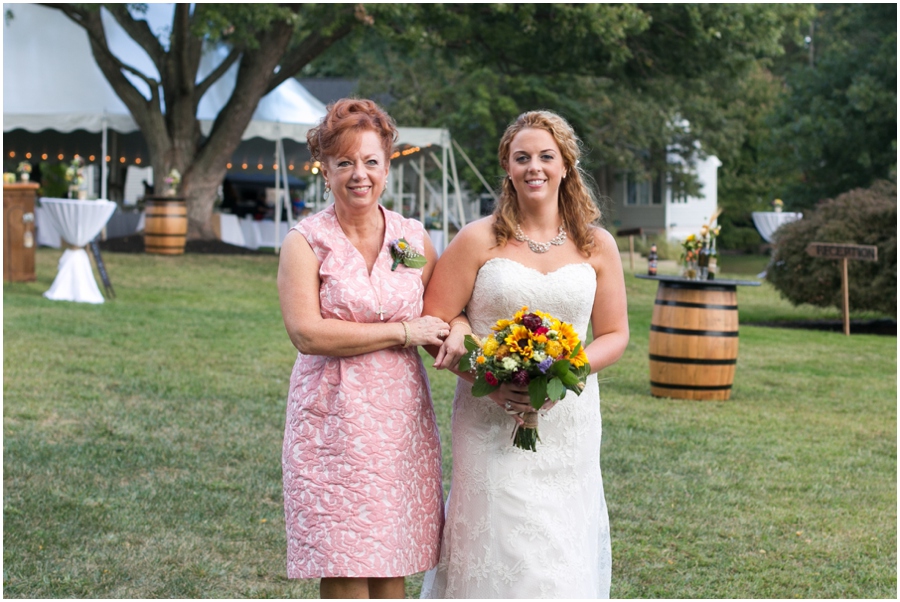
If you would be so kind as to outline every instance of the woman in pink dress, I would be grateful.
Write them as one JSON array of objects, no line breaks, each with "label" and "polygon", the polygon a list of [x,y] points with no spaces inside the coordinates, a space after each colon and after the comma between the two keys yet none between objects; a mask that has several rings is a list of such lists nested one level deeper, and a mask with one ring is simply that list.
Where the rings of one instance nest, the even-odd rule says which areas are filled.
[{"label": "woman in pink dress", "polygon": [[439,436],[426,375],[416,346],[442,344],[452,326],[439,318],[421,316],[423,293],[436,261],[436,253],[421,223],[385,209],[377,202],[385,187],[396,129],[391,118],[371,100],[342,99],[330,106],[322,123],[307,134],[311,156],[321,162],[326,194],[334,194],[334,204],[301,222],[285,237],[277,278],[285,328],[299,352],[290,381],[282,460],[289,578],[320,578],[321,598],[404,598],[404,576],[429,569],[437,563],[443,514]]}]

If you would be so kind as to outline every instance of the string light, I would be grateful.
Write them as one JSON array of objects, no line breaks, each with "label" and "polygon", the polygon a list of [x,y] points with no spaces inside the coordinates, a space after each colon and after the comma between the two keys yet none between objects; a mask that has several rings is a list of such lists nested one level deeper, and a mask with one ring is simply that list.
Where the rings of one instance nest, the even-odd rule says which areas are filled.
[{"label": "string light", "polygon": [[29,152],[25,154],[26,159],[31,159],[32,157],[32,153]]},{"label": "string light", "polygon": [[42,159],[45,160],[48,158],[48,155],[45,153],[41,155]]},{"label": "string light", "polygon": [[135,164],[138,165],[142,164],[141,163],[141,159],[140,158],[136,158],[135,160]]},{"label": "string light", "polygon": [[243,163],[242,165],[242,169],[246,170],[248,168],[248,164],[247,163]]},{"label": "string light", "polygon": [[64,155],[63,154],[59,154],[58,157],[58,158],[61,162],[64,158]]},{"label": "string light", "polygon": [[264,164],[260,163],[257,165],[258,169],[258,170],[262,170],[263,169],[263,165]]},{"label": "string light", "polygon": [[232,162],[231,164],[230,162],[226,164],[226,168],[230,170],[232,167]]},{"label": "string light", "polygon": [[107,163],[111,162],[111,158],[108,154],[106,157],[105,155],[105,160]]},{"label": "string light", "polygon": [[90,155],[89,157],[89,161],[92,162],[94,162],[96,157],[94,156],[96,155]]},{"label": "string light", "polygon": [[292,164],[291,163],[288,167],[289,170],[292,171],[294,170],[295,166]]},{"label": "string light", "polygon": [[10,158],[14,158],[16,155],[17,154],[13,151],[9,151],[11,152],[9,154]]},{"label": "string light", "polygon": [[120,157],[120,163],[124,164],[126,161],[125,157]]}]

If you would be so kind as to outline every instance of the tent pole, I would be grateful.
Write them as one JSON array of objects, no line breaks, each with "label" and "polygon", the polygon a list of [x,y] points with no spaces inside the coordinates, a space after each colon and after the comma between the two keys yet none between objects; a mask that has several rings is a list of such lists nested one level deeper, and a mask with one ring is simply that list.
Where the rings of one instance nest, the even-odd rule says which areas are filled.
[{"label": "tent pole", "polygon": [[[275,254],[278,254],[280,249],[280,242],[279,237],[281,217],[281,191],[278,170],[275,170],[275,201],[274,230],[274,238],[273,245]],[[276,168],[280,160],[280,155],[281,139],[279,135],[276,141],[275,148]]]},{"label": "tent pole", "polygon": [[398,177],[397,181],[398,189],[398,195],[400,211],[399,211],[401,215],[405,215],[404,207],[403,194],[403,188],[404,164],[400,163],[398,167]]},{"label": "tent pole", "polygon": [[442,206],[443,228],[443,247],[445,248],[448,242],[449,223],[448,208],[448,187],[449,181],[447,169],[448,151],[447,145],[442,145],[442,162],[441,166],[442,172]]},{"label": "tent pole", "polygon": [[459,216],[459,227],[461,228],[466,225],[466,218],[463,206],[455,159],[454,153],[452,152],[452,148],[448,143],[448,151],[450,162],[450,166],[454,187],[457,204],[457,209]]},{"label": "tent pole", "polygon": [[425,158],[424,153],[420,156],[420,163],[418,172],[419,178],[419,212],[419,218],[424,225],[426,220],[425,213]]},{"label": "tent pole", "polygon": [[291,198],[290,194],[288,173],[286,161],[286,154],[284,150],[283,140],[280,140],[281,151],[280,156],[280,166],[286,202],[286,212],[288,220],[288,226],[292,227],[295,223]]},{"label": "tent pole", "polygon": [[493,189],[475,166],[459,144],[454,140],[451,141],[458,152],[459,152],[468,165],[473,171],[485,187],[494,199],[496,202],[498,199]]},{"label": "tent pole", "polygon": [[100,163],[101,179],[101,185],[100,198],[108,201],[107,193],[108,181],[108,167],[106,162],[107,150],[107,120],[104,116],[102,120],[101,149]]}]

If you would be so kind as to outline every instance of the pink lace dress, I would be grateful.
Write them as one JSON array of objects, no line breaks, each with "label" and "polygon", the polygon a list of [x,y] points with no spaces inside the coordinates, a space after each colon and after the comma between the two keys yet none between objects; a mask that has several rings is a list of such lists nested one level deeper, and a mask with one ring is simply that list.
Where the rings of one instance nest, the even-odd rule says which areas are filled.
[{"label": "pink lace dress", "polygon": [[[426,374],[417,349],[396,347],[351,357],[298,355],[291,377],[282,455],[283,485],[287,539],[287,572],[289,578],[347,577],[400,577],[427,570],[438,563],[443,514],[439,435]],[[323,317],[362,323],[379,322],[382,309],[384,322],[399,322],[421,316],[423,288],[420,270],[401,265],[391,272],[390,241],[402,237],[421,252],[426,234],[421,224],[382,208],[386,226],[384,245],[370,275],[363,257],[345,236],[331,206],[294,226],[310,244],[319,261],[321,313]]]}]

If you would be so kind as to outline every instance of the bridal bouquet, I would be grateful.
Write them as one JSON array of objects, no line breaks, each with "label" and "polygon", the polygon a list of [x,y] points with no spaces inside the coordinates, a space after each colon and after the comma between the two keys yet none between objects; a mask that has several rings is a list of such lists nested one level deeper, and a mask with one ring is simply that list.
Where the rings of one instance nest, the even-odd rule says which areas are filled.
[{"label": "bridal bouquet", "polygon": [[[511,320],[501,319],[491,328],[495,333],[483,339],[470,335],[466,336],[465,343],[469,353],[460,360],[459,370],[474,371],[476,377],[471,393],[478,397],[490,394],[506,381],[528,388],[531,404],[537,411],[548,401],[558,401],[570,390],[580,394],[590,369],[582,344],[572,325],[561,321],[546,313],[539,311],[528,312],[527,305],[514,315]],[[539,439],[537,413],[527,413],[522,416],[525,424],[516,426],[513,436],[514,444],[519,448],[536,451],[536,443]]]}]

